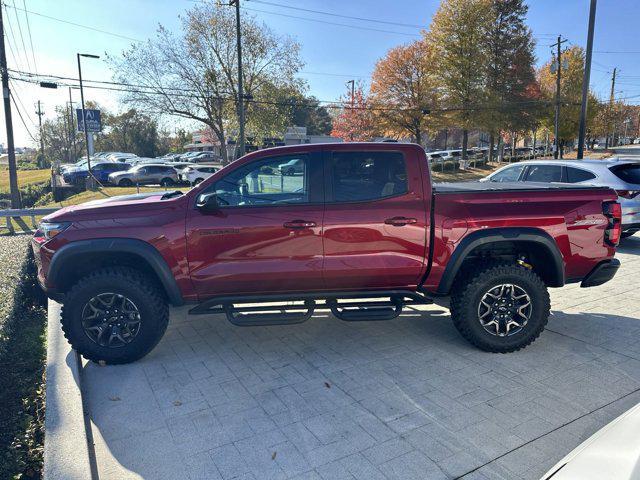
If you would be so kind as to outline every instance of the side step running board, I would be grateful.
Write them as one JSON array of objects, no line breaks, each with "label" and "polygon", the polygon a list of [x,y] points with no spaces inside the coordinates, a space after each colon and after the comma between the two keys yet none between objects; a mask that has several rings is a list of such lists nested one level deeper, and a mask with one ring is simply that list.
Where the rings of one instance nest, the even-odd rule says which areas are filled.
[{"label": "side step running board", "polygon": [[281,305],[237,306],[231,303],[226,303],[222,307],[229,321],[235,325],[240,326],[262,326],[292,324],[302,323],[311,317],[315,308],[315,300],[306,300],[303,304],[297,305],[290,304]]},{"label": "side step running board", "polygon": [[316,300],[324,301],[335,317],[345,321],[368,321],[393,319],[400,315],[405,304],[425,304],[432,303],[431,299],[415,291],[390,290],[390,291],[340,292],[327,292],[240,296],[221,296],[210,299],[191,309],[188,314],[225,314],[230,322],[239,326],[258,326],[292,324],[302,323],[312,316],[317,305]]},{"label": "side step running board", "polygon": [[391,297],[389,301],[385,301],[367,302],[363,301],[357,302],[340,302],[336,299],[327,300],[327,304],[330,308],[334,316],[344,321],[363,321],[390,320],[395,318],[401,314],[403,307],[403,300],[397,297]]}]

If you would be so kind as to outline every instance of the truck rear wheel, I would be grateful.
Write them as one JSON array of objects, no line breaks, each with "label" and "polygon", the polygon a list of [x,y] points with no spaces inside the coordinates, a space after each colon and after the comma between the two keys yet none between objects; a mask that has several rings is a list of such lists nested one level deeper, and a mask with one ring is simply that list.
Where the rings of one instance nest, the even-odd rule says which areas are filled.
[{"label": "truck rear wheel", "polygon": [[550,311],[550,300],[546,286],[539,276],[532,271],[521,266],[494,263],[462,273],[458,279],[451,296],[451,314],[454,325],[464,338],[477,347],[485,351],[500,353],[512,352],[523,348],[532,343],[541,333],[547,324]]},{"label": "truck rear wheel", "polygon": [[156,284],[139,271],[124,267],[108,267],[91,273],[77,282],[65,296],[61,317],[62,329],[71,346],[86,358],[95,362],[103,361],[108,364],[120,364],[132,362],[141,358],[151,351],[162,337],[167,327],[169,316],[168,304]]}]

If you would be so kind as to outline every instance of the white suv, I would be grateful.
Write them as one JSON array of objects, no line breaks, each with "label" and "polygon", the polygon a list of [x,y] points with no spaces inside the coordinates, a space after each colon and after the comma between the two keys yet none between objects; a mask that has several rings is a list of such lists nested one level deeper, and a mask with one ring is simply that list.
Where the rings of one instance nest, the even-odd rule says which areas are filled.
[{"label": "white suv", "polygon": [[202,165],[191,165],[186,167],[180,171],[179,176],[180,180],[187,182],[192,185],[198,184],[219,170],[219,168],[217,167]]}]

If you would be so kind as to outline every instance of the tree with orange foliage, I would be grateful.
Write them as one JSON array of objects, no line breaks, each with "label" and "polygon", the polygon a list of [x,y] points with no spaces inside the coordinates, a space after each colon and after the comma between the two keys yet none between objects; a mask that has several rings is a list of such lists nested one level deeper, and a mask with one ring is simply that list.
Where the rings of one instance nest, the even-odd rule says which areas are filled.
[{"label": "tree with orange foliage", "polygon": [[432,121],[428,116],[430,110],[436,106],[438,102],[435,73],[433,69],[433,47],[423,39],[390,49],[376,64],[372,77],[371,88],[371,103],[376,107],[375,116],[384,134],[396,138],[410,136],[414,142],[421,144],[424,134],[429,126],[433,127]]},{"label": "tree with orange foliage", "polygon": [[345,141],[367,141],[372,139],[378,132],[370,103],[365,94],[361,83],[356,83],[352,99],[350,88],[345,95],[341,96],[339,100],[344,106],[335,117],[333,121],[333,128],[330,135],[341,138]]}]

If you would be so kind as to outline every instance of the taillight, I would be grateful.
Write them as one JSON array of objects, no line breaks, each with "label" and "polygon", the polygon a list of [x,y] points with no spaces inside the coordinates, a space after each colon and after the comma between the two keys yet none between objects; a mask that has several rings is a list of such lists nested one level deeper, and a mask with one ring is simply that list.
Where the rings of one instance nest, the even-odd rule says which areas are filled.
[{"label": "taillight", "polygon": [[616,192],[618,196],[627,199],[632,199],[639,195],[640,194],[640,190],[635,191],[631,190],[617,190]]},{"label": "taillight", "polygon": [[605,231],[605,241],[612,246],[617,246],[620,240],[622,231],[622,226],[621,222],[622,218],[622,208],[619,202],[605,202],[603,205],[603,212],[608,218],[608,225]]}]

